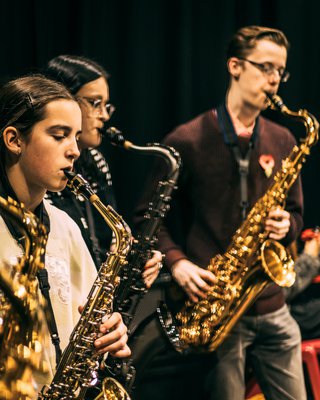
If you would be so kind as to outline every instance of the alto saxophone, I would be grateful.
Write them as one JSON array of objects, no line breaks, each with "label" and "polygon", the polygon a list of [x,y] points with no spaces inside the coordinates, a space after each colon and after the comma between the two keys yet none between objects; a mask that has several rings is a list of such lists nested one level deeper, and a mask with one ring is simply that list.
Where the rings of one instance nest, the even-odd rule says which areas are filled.
[{"label": "alto saxophone", "polygon": [[291,153],[282,163],[282,167],[275,175],[273,184],[261,198],[254,205],[246,219],[235,233],[224,255],[218,255],[211,259],[208,269],[216,275],[217,281],[210,290],[206,298],[195,304],[187,301],[182,311],[178,313],[176,317],[180,325],[179,329],[180,337],[186,348],[203,348],[209,351],[215,350],[224,340],[239,319],[266,286],[271,281],[282,287],[289,287],[294,283],[295,277],[292,258],[287,255],[286,249],[279,242],[268,239],[268,234],[265,230],[265,224],[269,211],[277,207],[284,207],[287,194],[289,190],[298,177],[306,157],[310,153],[310,149],[318,140],[319,123],[313,115],[302,109],[297,112],[293,112],[286,107],[279,96],[267,94],[272,109],[280,110],[280,112],[303,122],[307,131],[307,136],[299,145],[294,146]]},{"label": "alto saxophone", "polygon": [[[122,270],[120,274],[120,283],[115,293],[114,304],[114,310],[120,312],[126,325],[129,327],[129,335],[131,334],[130,327],[132,320],[140,301],[147,292],[142,275],[146,261],[151,258],[151,254],[157,243],[157,235],[162,221],[165,217],[170,208],[171,194],[176,188],[176,183],[178,178],[181,165],[181,159],[179,154],[174,148],[156,143],[148,144],[145,146],[138,146],[127,140],[125,140],[122,134],[118,129],[111,127],[105,131],[112,144],[143,155],[154,155],[161,158],[166,162],[167,172],[158,184],[153,197],[150,202],[148,209],[144,216],[145,223],[142,232],[139,233],[133,242],[132,248],[127,259],[128,262]],[[121,376],[124,381],[124,386],[130,391],[132,386],[135,374],[135,370],[130,361],[112,359],[107,369],[115,376]],[[171,326],[163,324],[166,332],[172,342],[178,347],[178,334]],[[162,305],[158,311],[159,314],[165,314],[164,305]],[[165,319],[160,317],[160,321]]]},{"label": "alto saxophone", "polygon": [[0,209],[18,229],[24,236],[24,254],[19,259],[16,265],[12,266],[6,263],[0,268],[0,400],[31,400],[36,394],[36,384],[34,378],[34,373],[46,374],[49,366],[44,362],[43,351],[46,344],[46,337],[44,331],[45,322],[44,305],[38,291],[38,281],[36,276],[39,269],[44,267],[43,259],[47,238],[46,228],[38,221],[35,215],[25,210],[23,205],[10,198],[6,199],[0,197]]},{"label": "alto saxophone", "polygon": [[[69,343],[62,356],[51,384],[44,387],[37,400],[61,400],[84,399],[88,388],[95,385],[98,380],[98,370],[100,365],[101,357],[93,346],[99,334],[99,327],[106,316],[110,316],[113,310],[114,291],[118,283],[120,270],[126,263],[126,258],[131,248],[132,236],[129,228],[122,218],[110,205],[105,206],[91,188],[88,182],[81,176],[65,170],[65,174],[69,180],[68,185],[75,194],[81,194],[95,206],[113,232],[115,239],[115,249],[109,253],[107,259],[101,266],[79,320],[71,334]],[[104,392],[97,399],[119,399],[129,400],[130,398],[120,384],[112,379],[103,382]]]}]

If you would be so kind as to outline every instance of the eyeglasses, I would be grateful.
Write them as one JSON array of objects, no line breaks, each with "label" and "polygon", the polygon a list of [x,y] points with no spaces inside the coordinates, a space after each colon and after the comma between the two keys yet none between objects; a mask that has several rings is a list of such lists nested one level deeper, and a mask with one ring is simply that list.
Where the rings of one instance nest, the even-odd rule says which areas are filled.
[{"label": "eyeglasses", "polygon": [[258,63],[245,58],[243,58],[237,57],[241,60],[249,62],[251,64],[258,69],[267,76],[269,77],[275,74],[277,72],[280,78],[280,81],[284,83],[288,81],[290,74],[288,71],[283,68],[277,68],[272,64],[267,62],[265,63]]},{"label": "eyeglasses", "polygon": [[88,97],[82,96],[83,97],[78,97],[78,98],[86,100],[90,106],[91,106],[94,111],[96,115],[100,115],[103,111],[104,108],[105,110],[111,119],[111,117],[116,110],[115,106],[110,103],[105,103],[104,105],[101,99],[96,99]]}]

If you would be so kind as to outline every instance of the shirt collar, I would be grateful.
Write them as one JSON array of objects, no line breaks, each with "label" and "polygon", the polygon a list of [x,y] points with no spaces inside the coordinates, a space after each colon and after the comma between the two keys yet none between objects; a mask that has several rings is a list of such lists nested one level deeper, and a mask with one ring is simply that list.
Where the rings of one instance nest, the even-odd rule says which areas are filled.
[{"label": "shirt collar", "polygon": [[239,118],[228,108],[227,108],[235,131],[238,136],[241,136],[250,138],[253,133],[255,124],[255,120],[250,126],[245,126]]}]

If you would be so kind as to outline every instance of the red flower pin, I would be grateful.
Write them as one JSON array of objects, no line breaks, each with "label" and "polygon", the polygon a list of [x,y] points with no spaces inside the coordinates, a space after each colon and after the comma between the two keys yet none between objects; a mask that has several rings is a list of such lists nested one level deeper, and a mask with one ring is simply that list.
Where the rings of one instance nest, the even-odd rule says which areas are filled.
[{"label": "red flower pin", "polygon": [[301,233],[301,237],[300,235],[302,241],[306,241],[310,240],[319,236],[319,228],[317,227],[314,229],[306,229]]},{"label": "red flower pin", "polygon": [[269,178],[271,176],[273,168],[275,164],[273,156],[270,154],[263,154],[265,155],[261,155],[259,159],[259,163],[264,171],[266,176]]}]

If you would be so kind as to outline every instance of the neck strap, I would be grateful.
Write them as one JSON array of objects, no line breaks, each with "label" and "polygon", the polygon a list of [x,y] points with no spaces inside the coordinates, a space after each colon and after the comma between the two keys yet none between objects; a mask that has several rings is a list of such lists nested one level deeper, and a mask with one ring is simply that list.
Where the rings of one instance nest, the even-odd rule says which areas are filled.
[{"label": "neck strap", "polygon": [[259,133],[259,122],[258,117],[256,120],[253,133],[250,138],[246,151],[243,153],[240,148],[239,142],[239,138],[235,131],[232,121],[225,104],[221,104],[217,109],[217,113],[219,125],[222,132],[225,143],[230,148],[234,155],[236,161],[237,161],[240,178],[240,204],[242,219],[246,219],[247,209],[249,205],[248,200],[248,183],[249,165],[252,149],[254,146],[255,141]]}]

